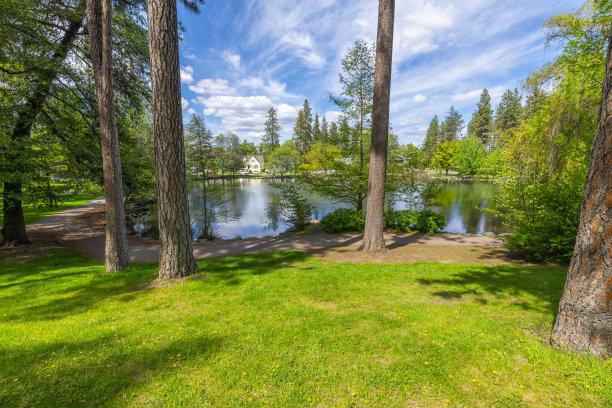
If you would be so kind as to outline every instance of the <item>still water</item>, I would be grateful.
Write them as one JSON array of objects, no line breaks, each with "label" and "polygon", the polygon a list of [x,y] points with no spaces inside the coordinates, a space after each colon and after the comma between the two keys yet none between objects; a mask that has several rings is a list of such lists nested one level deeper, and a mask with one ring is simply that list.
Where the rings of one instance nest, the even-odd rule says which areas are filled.
[{"label": "still water", "polygon": [[[287,230],[290,226],[277,219],[269,204],[278,200],[278,189],[274,186],[273,182],[293,182],[289,180],[276,180],[272,182],[268,180],[247,178],[232,180],[212,180],[207,183],[205,196],[203,182],[190,185],[189,196],[192,236],[196,240],[201,232],[205,217],[204,207],[212,208],[215,213],[214,232],[217,237],[223,239],[270,236],[274,236]],[[455,182],[445,184],[431,209],[444,215],[447,221],[444,232],[482,234],[486,232],[502,233],[507,231],[507,227],[502,224],[501,220],[490,213],[481,210],[481,208],[495,208],[494,197],[499,188],[497,184],[482,182]],[[351,207],[347,204],[335,203],[315,194],[309,193],[305,195],[315,208],[313,218],[318,220],[338,207]],[[156,207],[152,205],[150,215],[137,219],[134,225],[134,230],[143,236],[156,238],[157,232]],[[394,208],[401,209],[406,206],[401,201],[394,204]]]}]

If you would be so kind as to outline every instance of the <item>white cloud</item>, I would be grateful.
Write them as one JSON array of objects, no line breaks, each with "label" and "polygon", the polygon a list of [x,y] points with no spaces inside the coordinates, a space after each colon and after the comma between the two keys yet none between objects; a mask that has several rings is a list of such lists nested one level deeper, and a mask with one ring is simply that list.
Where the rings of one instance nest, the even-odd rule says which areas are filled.
[{"label": "white cloud", "polygon": [[278,81],[274,80],[270,80],[266,81],[259,77],[247,77],[240,82],[241,86],[249,88],[257,91],[262,92],[267,95],[272,97],[285,98],[302,98],[302,96],[290,93],[286,91],[287,83],[282,83]]},{"label": "white cloud", "polygon": [[423,102],[427,101],[427,96],[426,96],[422,94],[418,94],[413,97],[413,101],[416,103],[423,103]]},{"label": "white cloud", "polygon": [[194,80],[193,75],[193,69],[192,67],[188,65],[180,68],[180,75],[181,83],[187,84],[191,84]]},{"label": "white cloud", "polygon": [[184,57],[191,60],[194,60],[198,57],[195,54],[191,53],[187,53],[183,54]]},{"label": "white cloud", "polygon": [[333,122],[337,122],[342,113],[343,112],[337,111],[327,111],[324,115],[329,123]]},{"label": "white cloud", "polygon": [[189,103],[185,98],[181,98],[182,109],[185,110],[189,105]]},{"label": "white cloud", "polygon": [[228,51],[224,51],[221,56],[236,69],[240,69],[241,57],[239,54],[234,54]]},{"label": "white cloud", "polygon": [[203,79],[199,81],[198,80],[197,85],[191,85],[187,88],[196,93],[203,94],[220,95],[231,95],[236,94],[237,90],[229,85],[229,81],[225,79]]},{"label": "white cloud", "polygon": [[459,94],[455,94],[450,97],[451,102],[461,102],[477,100],[480,96],[482,92],[482,89],[477,89],[475,90]]},{"label": "white cloud", "polygon": [[190,107],[187,111],[188,113],[192,115],[196,115],[196,113],[195,109],[191,108]]}]

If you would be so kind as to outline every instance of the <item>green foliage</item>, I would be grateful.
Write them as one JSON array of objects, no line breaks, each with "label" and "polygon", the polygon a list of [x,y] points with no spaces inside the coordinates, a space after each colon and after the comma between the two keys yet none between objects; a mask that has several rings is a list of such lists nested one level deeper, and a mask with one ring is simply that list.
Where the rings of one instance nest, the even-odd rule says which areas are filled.
[{"label": "green foliage", "polygon": [[456,155],[458,150],[459,144],[457,141],[451,140],[447,140],[438,144],[436,151],[432,161],[432,165],[440,170],[444,170],[448,174],[449,170],[453,169]]},{"label": "green foliage", "polygon": [[342,88],[341,97],[338,98],[332,97],[332,101],[339,107],[340,107],[347,118],[359,123],[359,131],[362,132],[370,126],[373,100],[375,57],[375,44],[369,44],[363,40],[357,40],[352,47],[348,49],[344,57],[341,62],[342,70],[339,75],[340,84]]},{"label": "green foliage", "polygon": [[212,160],[212,142],[213,140],[212,131],[206,127],[204,117],[200,115],[193,115],[185,127],[185,149],[187,165],[196,167],[206,175],[206,169],[210,167],[209,165]]},{"label": "green foliage", "polygon": [[434,115],[434,117],[431,121],[428,128],[423,144],[421,148],[422,152],[423,164],[428,167],[431,163],[435,154],[438,142],[440,138],[439,131],[439,123],[437,115]]},{"label": "green foliage", "polygon": [[264,130],[265,132],[262,138],[262,144],[265,149],[260,152],[264,155],[267,156],[275,149],[280,146],[280,132],[282,129],[279,122],[277,112],[275,108],[271,107],[268,112],[264,126]]},{"label": "green foliage", "polygon": [[300,231],[304,230],[305,226],[310,222],[313,210],[313,206],[303,197],[294,183],[284,183],[275,185],[280,189],[279,198],[279,212],[280,218],[285,222],[290,224],[296,231]]},{"label": "green foliage", "polygon": [[409,232],[418,231],[424,233],[437,233],[444,228],[446,224],[446,220],[444,216],[433,211],[429,210],[395,210],[391,211],[385,211],[385,226],[388,227],[395,228],[399,232]]},{"label": "green foliage", "polygon": [[304,162],[304,157],[309,150],[313,142],[312,117],[312,110],[307,99],[305,99],[302,109],[298,113],[293,130],[294,135],[293,137],[293,141],[299,153],[301,162]]},{"label": "green foliage", "polygon": [[497,140],[504,134],[516,128],[521,124],[521,120],[523,116],[523,108],[521,104],[521,97],[517,88],[514,91],[508,90],[503,94],[500,102],[496,110],[496,115],[494,125],[494,127]]},{"label": "green foliage", "polygon": [[485,155],[484,147],[478,137],[474,135],[470,136],[470,137],[463,139],[460,143],[453,160],[455,170],[464,178],[471,177],[479,173],[484,163]]},{"label": "green foliage", "polygon": [[576,239],[579,221],[582,198],[582,184],[577,180],[570,182],[562,180],[551,180],[545,183],[527,184],[519,180],[514,179],[507,182],[502,192],[500,211],[505,211],[506,222],[515,227],[514,232],[507,239],[507,245],[514,255],[530,260],[539,261],[568,262],[571,258]]},{"label": "green foliage", "polygon": [[345,208],[338,208],[325,216],[320,220],[323,227],[322,231],[326,233],[351,232],[363,232],[365,225],[365,216],[361,211]]},{"label": "green foliage", "polygon": [[214,140],[213,150],[214,164],[222,173],[229,172],[233,174],[245,167],[243,160],[244,153],[243,148],[237,135],[231,132],[226,132],[216,136]]},{"label": "green foliage", "polygon": [[[580,214],[580,206],[601,99],[601,89],[606,57],[606,45],[612,20],[607,3],[589,1],[576,12],[554,16],[547,22],[548,40],[562,43],[564,49],[557,59],[528,78],[527,83],[529,90],[527,113],[518,127],[511,129],[503,135],[503,154],[505,174],[509,181],[503,185],[498,205],[505,222],[514,228],[513,233],[508,239],[508,247],[516,254],[531,260],[566,262],[570,259],[574,246]],[[506,100],[518,100],[516,92],[506,92]],[[551,89],[547,94],[541,89]]]},{"label": "green foliage", "polygon": [[452,105],[447,115],[443,121],[440,125],[439,136],[439,141],[457,141],[462,130],[464,125],[464,121],[461,114],[455,109]]},{"label": "green foliage", "polygon": [[294,171],[299,161],[299,153],[293,141],[288,140],[279,147],[274,149],[267,160],[268,166],[274,169],[275,172],[284,173]]},{"label": "green foliage", "polygon": [[468,124],[467,131],[468,129],[468,135],[476,137],[486,147],[490,142],[493,124],[493,117],[491,105],[491,99],[487,89],[486,88],[482,91],[476,111],[474,111],[472,118]]}]

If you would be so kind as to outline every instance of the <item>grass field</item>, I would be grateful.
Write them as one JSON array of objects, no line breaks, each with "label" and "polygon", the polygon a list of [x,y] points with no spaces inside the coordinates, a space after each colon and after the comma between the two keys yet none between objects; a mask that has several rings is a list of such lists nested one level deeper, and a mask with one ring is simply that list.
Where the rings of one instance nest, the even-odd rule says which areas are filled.
[{"label": "grass field", "polygon": [[[84,204],[104,194],[97,193],[71,193],[63,196],[63,200],[58,202],[58,205],[51,207],[44,205],[32,205],[24,204],[23,206],[24,216],[26,224],[34,223],[44,217],[50,215]],[[3,215],[1,210],[0,213],[0,226],[3,225]]]},{"label": "grass field", "polygon": [[156,264],[137,264],[129,271],[104,276],[104,264],[75,251],[55,251],[30,259],[0,258],[0,406],[44,407],[99,406],[128,407],[612,407],[612,361],[563,353],[548,346],[547,340],[564,283],[566,268],[530,268],[440,264],[374,265],[335,264],[294,251],[271,254],[245,255],[199,261],[200,274],[187,280],[160,285],[149,283],[156,277]]}]

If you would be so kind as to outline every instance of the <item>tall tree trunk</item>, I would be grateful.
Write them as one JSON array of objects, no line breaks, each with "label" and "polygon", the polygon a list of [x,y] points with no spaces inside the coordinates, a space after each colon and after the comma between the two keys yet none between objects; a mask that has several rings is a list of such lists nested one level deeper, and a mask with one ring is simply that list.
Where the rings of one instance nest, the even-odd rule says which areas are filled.
[{"label": "tall tree trunk", "polygon": [[88,26],[90,39],[92,64],[97,94],[98,107],[100,122],[101,143],[106,209],[106,230],[105,263],[107,273],[124,269],[130,267],[126,232],[122,178],[119,145],[115,114],[112,72],[112,36],[111,32],[112,22],[110,0],[88,0],[87,7]]},{"label": "tall tree trunk", "polygon": [[374,86],[374,92],[372,122],[372,135],[367,204],[366,215],[366,221],[362,248],[364,252],[375,253],[383,253],[387,251],[383,237],[385,188],[386,180],[387,154],[389,123],[389,109],[391,74],[393,34],[395,0],[379,0],[378,26]]},{"label": "tall tree trunk", "polygon": [[50,92],[52,83],[55,79],[60,68],[67,56],[75,41],[82,26],[85,15],[85,0],[81,0],[77,6],[74,20],[70,22],[53,54],[50,59],[48,67],[40,72],[39,77],[31,93],[17,114],[16,124],[10,137],[11,145],[11,151],[5,157],[7,173],[12,174],[15,178],[10,181],[4,182],[4,190],[3,207],[4,225],[2,231],[2,245],[19,245],[31,243],[27,237],[22,205],[23,176],[26,168],[24,155],[25,149],[25,141],[30,135],[32,127],[43,107],[44,103]]},{"label": "tall tree trunk", "polygon": [[612,350],[612,59],[612,36],[608,48],[606,68],[598,125],[593,143],[589,168],[584,191],[580,224],[576,243],[557,317],[553,330],[553,343],[577,351],[588,351],[600,356],[612,356]]},{"label": "tall tree trunk", "polygon": [[183,135],[178,43],[177,13],[175,0],[148,0],[148,14],[152,88],[152,109],[154,120],[155,160],[157,187],[160,248],[159,278],[177,278],[190,275],[198,271],[193,257],[188,206],[185,158]]}]

